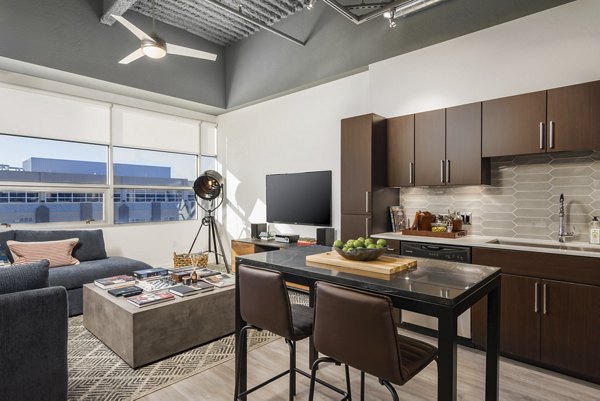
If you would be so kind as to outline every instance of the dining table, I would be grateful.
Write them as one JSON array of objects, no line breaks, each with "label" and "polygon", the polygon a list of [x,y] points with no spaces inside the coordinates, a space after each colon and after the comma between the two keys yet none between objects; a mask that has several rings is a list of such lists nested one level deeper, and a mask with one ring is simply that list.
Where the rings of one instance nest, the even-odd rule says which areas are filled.
[{"label": "dining table", "polygon": [[[416,266],[389,275],[333,266],[307,261],[306,256],[333,251],[331,247],[314,245],[290,247],[286,249],[240,256],[236,257],[236,265],[247,265],[281,272],[285,281],[308,287],[308,306],[314,306],[314,288],[316,282],[326,282],[389,297],[396,308],[438,318],[438,354],[437,397],[438,401],[455,401],[457,397],[457,318],[480,300],[487,296],[487,336],[485,354],[485,387],[484,400],[489,401],[498,401],[499,384],[500,286],[501,268],[450,261],[416,258]],[[240,340],[240,332],[245,323],[240,315],[239,288],[236,284],[235,312],[236,366],[238,377],[234,397],[247,389],[247,343]],[[310,338],[309,353],[309,364],[314,361],[318,356]]]}]

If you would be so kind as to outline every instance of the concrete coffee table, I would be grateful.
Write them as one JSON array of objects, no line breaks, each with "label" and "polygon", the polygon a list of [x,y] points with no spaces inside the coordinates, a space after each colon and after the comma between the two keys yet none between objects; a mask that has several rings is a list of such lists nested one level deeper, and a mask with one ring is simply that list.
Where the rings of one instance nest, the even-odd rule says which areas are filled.
[{"label": "concrete coffee table", "polygon": [[234,312],[235,290],[233,286],[194,295],[140,308],[130,304],[125,298],[112,296],[93,284],[85,284],[83,288],[83,321],[85,327],[133,368],[136,368],[230,334],[234,332]]}]

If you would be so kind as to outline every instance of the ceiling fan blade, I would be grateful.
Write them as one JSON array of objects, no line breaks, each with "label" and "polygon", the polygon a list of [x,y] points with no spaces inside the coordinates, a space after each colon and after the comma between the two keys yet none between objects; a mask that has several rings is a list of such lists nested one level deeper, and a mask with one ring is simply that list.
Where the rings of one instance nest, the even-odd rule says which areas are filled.
[{"label": "ceiling fan blade", "polygon": [[204,59],[215,61],[218,55],[212,53],[206,52],[185,47],[171,44],[167,43],[166,48],[167,46],[167,53]]},{"label": "ceiling fan blade", "polygon": [[137,49],[137,50],[133,52],[118,62],[121,64],[129,64],[129,63],[138,59],[145,55],[144,54],[141,49]]},{"label": "ceiling fan blade", "polygon": [[141,40],[146,39],[146,40],[155,41],[149,35],[145,33],[140,29],[124,18],[120,16],[116,15],[110,15],[114,18],[119,22],[127,29],[131,32],[137,37]]}]

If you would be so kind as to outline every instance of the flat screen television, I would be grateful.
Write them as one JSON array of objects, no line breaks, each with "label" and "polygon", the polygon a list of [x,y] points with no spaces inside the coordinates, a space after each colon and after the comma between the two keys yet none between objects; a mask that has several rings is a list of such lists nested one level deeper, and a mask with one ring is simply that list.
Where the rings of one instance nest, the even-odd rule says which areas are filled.
[{"label": "flat screen television", "polygon": [[272,223],[279,223],[321,226],[331,226],[332,188],[332,171],[317,171],[311,172],[266,175],[266,200],[267,222]]}]

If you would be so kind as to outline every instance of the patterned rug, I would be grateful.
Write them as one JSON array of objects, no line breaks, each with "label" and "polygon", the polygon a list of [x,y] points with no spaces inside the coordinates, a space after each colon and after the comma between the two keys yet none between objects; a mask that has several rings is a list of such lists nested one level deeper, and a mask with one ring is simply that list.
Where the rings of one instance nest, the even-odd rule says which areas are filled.
[{"label": "patterned rug", "polygon": [[[138,369],[132,369],[122,360],[84,327],[82,315],[69,319],[68,348],[69,381],[68,394],[68,401],[100,401],[133,400],[234,358],[235,343],[233,334],[208,344],[190,350]],[[257,348],[277,339],[276,335],[266,331],[257,332],[252,329],[249,333],[249,349]],[[307,298],[304,294],[290,292],[292,302],[307,304]]]}]

